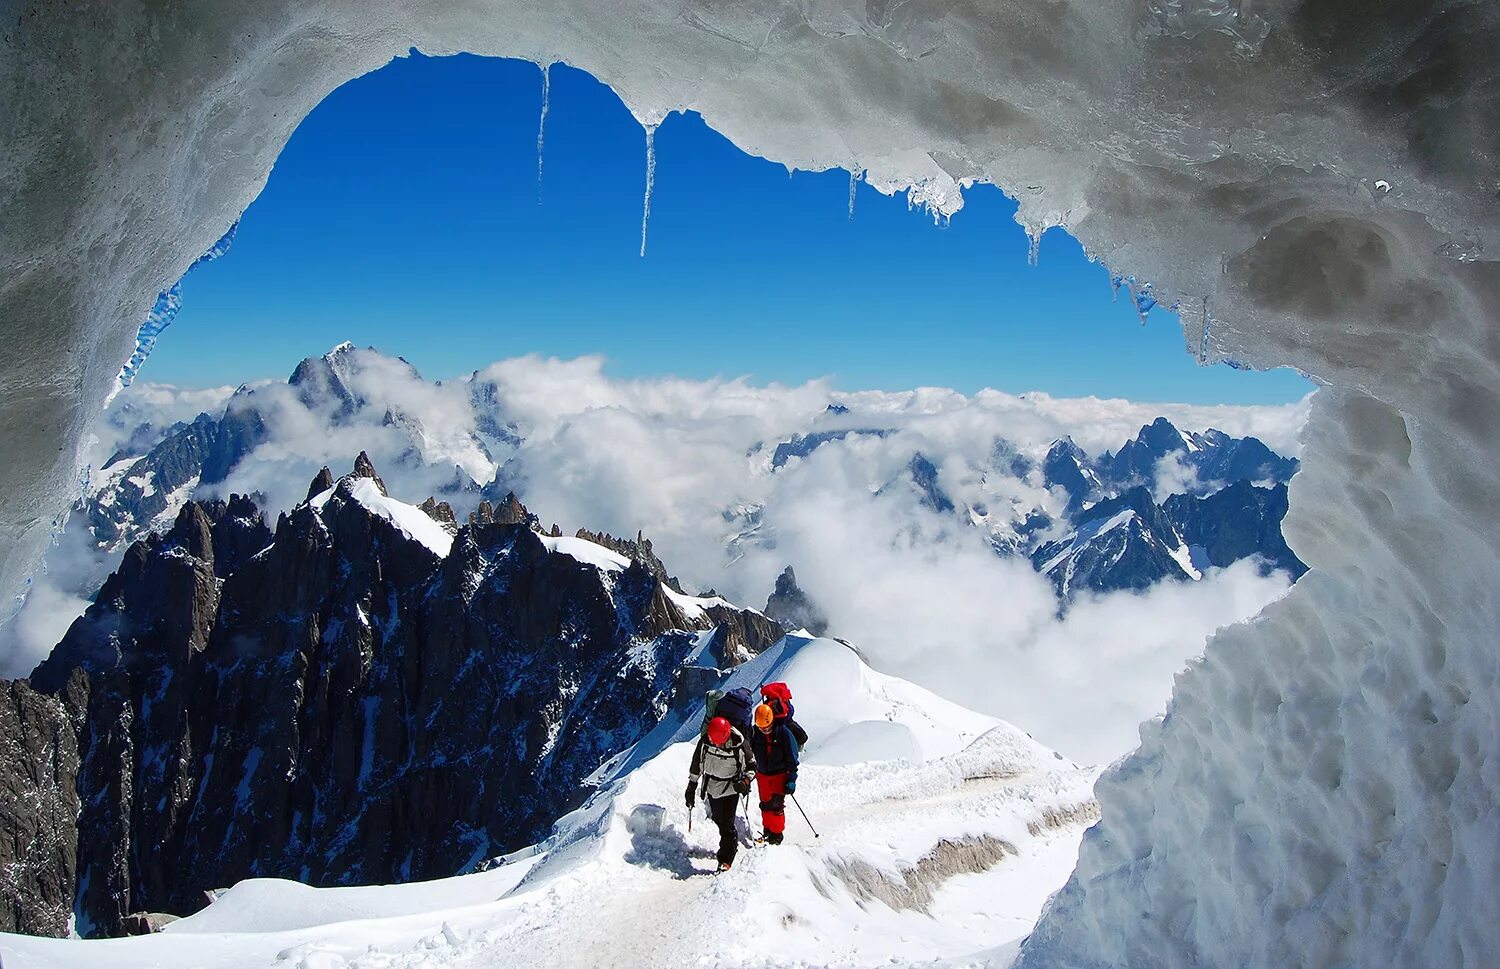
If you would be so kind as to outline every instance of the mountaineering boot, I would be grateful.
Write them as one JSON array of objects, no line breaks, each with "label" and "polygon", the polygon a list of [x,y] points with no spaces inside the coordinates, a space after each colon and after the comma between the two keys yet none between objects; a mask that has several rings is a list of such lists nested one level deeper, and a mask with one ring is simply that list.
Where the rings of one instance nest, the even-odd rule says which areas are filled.
[{"label": "mountaineering boot", "polygon": [[772,845],[780,845],[783,841],[783,832],[766,832],[763,837],[763,841],[767,844]]},{"label": "mountaineering boot", "polygon": [[727,872],[731,869],[731,863],[727,862],[720,862],[716,869],[716,874]]}]

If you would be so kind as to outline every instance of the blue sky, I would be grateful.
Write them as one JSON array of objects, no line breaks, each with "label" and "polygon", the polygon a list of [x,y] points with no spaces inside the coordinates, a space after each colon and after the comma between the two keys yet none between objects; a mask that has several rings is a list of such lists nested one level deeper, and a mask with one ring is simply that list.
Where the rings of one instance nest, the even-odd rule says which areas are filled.
[{"label": "blue sky", "polygon": [[860,184],[851,223],[846,172],[796,173],[743,153],[693,115],[672,115],[656,133],[657,168],[647,256],[638,256],[645,160],[643,131],[611,91],[586,74],[557,64],[552,70],[541,205],[535,170],[541,72],[529,63],[466,56],[403,58],[334,92],[302,123],[279,159],[263,194],[245,214],[231,252],[183,281],[183,310],[142,370],[141,379],[195,386],[286,376],[298,360],[347,339],[407,357],[427,377],[448,378],[508,356],[604,354],[614,376],[737,376],[790,383],[830,374],[841,389],[900,389],[926,385],[1209,403],[1278,403],[1299,399],[1312,385],[1291,371],[1257,374],[1198,367],[1186,353],[1176,317],[1157,309],[1143,328],[1125,299],[1114,303],[1105,269],[1089,263],[1072,237],[1053,229],[1042,240],[1039,266],[1028,266],[1026,236],[1011,218],[1015,206],[992,187],[975,188],[952,224],[938,228],[926,214]]}]

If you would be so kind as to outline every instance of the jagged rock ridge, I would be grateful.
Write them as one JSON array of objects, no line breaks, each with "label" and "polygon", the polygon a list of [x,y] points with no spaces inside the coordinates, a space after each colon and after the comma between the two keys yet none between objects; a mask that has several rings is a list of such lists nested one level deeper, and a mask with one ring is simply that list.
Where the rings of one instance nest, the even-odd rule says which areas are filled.
[{"label": "jagged rock ridge", "polygon": [[[453,873],[510,848],[537,841],[600,762],[648,732],[674,704],[703,688],[701,669],[682,681],[685,660],[701,656],[729,666],[780,639],[781,627],[758,613],[668,588],[647,565],[582,540],[539,535],[519,501],[502,505],[503,520],[473,521],[451,534],[421,510],[389,499],[366,455],[329,489],[320,473],[310,501],[279,517],[272,534],[248,500],[185,505],[170,531],[133,544],[89,610],[30,679],[9,685],[37,726],[21,732],[27,746],[0,757],[5,774],[58,803],[55,842],[29,849],[44,860],[17,890],[11,928],[58,935],[75,894],[80,932],[117,935],[135,911],[186,913],[202,905],[204,891],[252,876],[287,877],[318,885],[403,881]],[[0,841],[39,845],[30,819],[8,819]],[[61,764],[42,780],[37,765]]]},{"label": "jagged rock ridge", "polygon": [[829,624],[825,614],[798,584],[793,568],[789,564],[778,577],[765,609],[764,614],[789,629],[805,629],[817,636],[823,636],[828,630]]}]

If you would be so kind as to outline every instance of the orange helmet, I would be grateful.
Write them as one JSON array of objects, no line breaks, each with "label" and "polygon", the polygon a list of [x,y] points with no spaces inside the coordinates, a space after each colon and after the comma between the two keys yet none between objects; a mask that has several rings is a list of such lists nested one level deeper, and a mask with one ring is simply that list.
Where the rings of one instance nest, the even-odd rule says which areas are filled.
[{"label": "orange helmet", "polygon": [[726,718],[716,716],[709,721],[707,728],[707,738],[713,745],[722,745],[729,739],[731,728],[730,722]]},{"label": "orange helmet", "polygon": [[771,707],[765,703],[758,704],[754,711],[754,723],[757,728],[767,728],[774,722],[774,713]]}]

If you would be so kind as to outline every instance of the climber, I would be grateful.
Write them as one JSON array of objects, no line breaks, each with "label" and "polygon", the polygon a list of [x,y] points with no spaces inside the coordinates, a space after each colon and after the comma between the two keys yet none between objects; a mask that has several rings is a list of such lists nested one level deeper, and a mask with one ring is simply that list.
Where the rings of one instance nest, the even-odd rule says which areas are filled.
[{"label": "climber", "polygon": [[736,808],[740,797],[749,793],[754,775],[753,760],[746,738],[723,717],[715,716],[709,722],[695,749],[690,766],[690,780],[685,793],[685,801],[690,812],[693,808],[700,784],[712,818],[718,829],[720,840],[717,855],[718,873],[731,869],[738,847],[738,837],[735,825]]},{"label": "climber", "polygon": [[777,718],[771,705],[762,702],[754,710],[755,731],[750,744],[754,757],[764,839],[770,845],[782,843],[785,824],[784,797],[795,792],[799,757],[799,742],[789,725],[790,717]]}]

